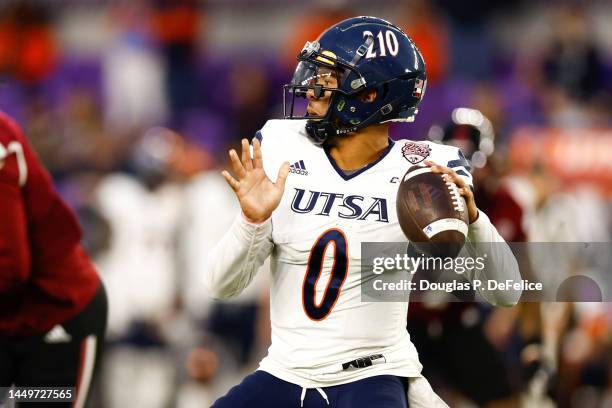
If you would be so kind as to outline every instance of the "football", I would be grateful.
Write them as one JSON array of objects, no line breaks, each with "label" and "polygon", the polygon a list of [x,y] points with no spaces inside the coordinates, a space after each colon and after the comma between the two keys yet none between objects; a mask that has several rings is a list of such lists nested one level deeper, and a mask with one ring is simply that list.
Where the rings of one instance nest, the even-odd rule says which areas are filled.
[{"label": "football", "polygon": [[397,194],[396,207],[399,223],[405,235],[419,251],[431,256],[456,257],[464,245],[468,230],[469,220],[466,203],[455,184],[444,180],[441,174],[432,172],[430,167],[412,166],[402,178]]}]

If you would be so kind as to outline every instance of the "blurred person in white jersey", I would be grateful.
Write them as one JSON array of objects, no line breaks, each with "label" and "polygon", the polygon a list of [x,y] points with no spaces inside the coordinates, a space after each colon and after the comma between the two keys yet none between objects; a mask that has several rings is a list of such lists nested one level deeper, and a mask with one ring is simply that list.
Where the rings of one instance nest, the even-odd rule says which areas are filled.
[{"label": "blurred person in white jersey", "polygon": [[[248,285],[265,259],[271,256],[271,305],[272,343],[259,368],[212,405],[216,408],[256,406],[275,407],[427,407],[446,406],[421,375],[422,366],[405,328],[408,302],[361,302],[361,242],[407,242],[394,211],[399,180],[412,165],[427,165],[457,186],[467,203],[470,225],[464,225],[468,241],[500,244],[490,246],[490,258],[495,267],[487,270],[488,279],[521,281],[516,260],[485,214],[477,209],[471,189],[472,180],[464,157],[457,148],[427,142],[393,141],[388,136],[388,121],[412,121],[426,88],[425,64],[418,49],[399,27],[375,17],[356,17],[337,23],[303,48],[291,84],[284,86],[288,96],[285,120],[269,120],[251,143],[243,139],[241,156],[234,150],[229,150],[234,175],[222,173],[237,196],[242,212],[211,253],[204,273],[213,298],[235,297]],[[517,303],[521,291],[491,291],[482,294],[491,303],[508,306]],[[298,112],[300,97],[305,99],[306,114]]]}]

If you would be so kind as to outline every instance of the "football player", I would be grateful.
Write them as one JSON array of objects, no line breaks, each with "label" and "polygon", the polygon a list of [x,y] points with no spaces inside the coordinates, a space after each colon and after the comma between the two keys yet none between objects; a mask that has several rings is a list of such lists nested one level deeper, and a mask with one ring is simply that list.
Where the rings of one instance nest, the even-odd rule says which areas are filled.
[{"label": "football player", "polygon": [[[66,401],[52,404],[58,407],[82,407],[85,403],[106,324],[107,306],[105,291],[91,261],[80,245],[81,231],[75,216],[53,188],[51,179],[38,160],[18,126],[8,117],[0,111],[0,387],[74,387],[70,394],[64,393]],[[40,406],[35,402],[26,402],[18,406]],[[0,406],[4,397],[0,393]]]},{"label": "football player", "polygon": [[[424,366],[423,372],[432,383],[448,390],[447,395],[455,400],[453,405],[458,405],[460,400],[467,398],[481,407],[492,407],[517,405],[513,399],[518,387],[512,380],[512,370],[508,368],[502,355],[488,340],[484,332],[489,309],[475,302],[410,302],[408,318],[408,330]],[[496,180],[499,175],[492,157],[495,145],[495,136],[492,122],[478,110],[461,107],[453,110],[450,121],[443,127],[436,125],[430,128],[428,136],[433,141],[460,148],[471,166],[476,196],[480,209],[486,209],[491,221],[496,226],[497,214],[516,215],[506,210],[517,204],[506,196],[490,200],[485,194],[491,180]],[[510,309],[494,309],[504,321],[510,321],[511,328],[518,308]],[[518,228],[516,235],[503,236],[511,243],[520,240]],[[509,330],[501,330],[498,323],[496,336],[509,336]],[[418,271],[414,279],[420,277]]]},{"label": "football player", "polygon": [[[469,241],[496,243],[490,254],[498,268],[487,272],[491,279],[521,280],[515,258],[484,213],[479,211],[474,202],[467,162],[458,149],[428,142],[392,141],[388,135],[389,121],[412,121],[426,88],[425,64],[417,47],[399,27],[373,16],[347,19],[329,28],[301,51],[292,82],[284,87],[288,96],[285,120],[269,120],[251,143],[243,139],[241,156],[234,150],[229,151],[234,175],[222,172],[238,199],[242,212],[207,260],[206,279],[214,298],[234,297],[248,285],[265,259],[271,255],[271,308],[272,344],[257,370],[216,402],[212,407],[371,407],[446,406],[421,375],[421,363],[405,328],[408,302],[361,302],[361,242],[406,242],[394,210],[399,181],[410,166],[424,163],[458,185],[468,204],[470,225],[464,228]],[[507,305],[517,303],[520,291],[495,291],[485,294],[492,303]],[[298,110],[302,96],[306,113]]]},{"label": "football player", "polygon": [[[471,327],[460,327],[456,324],[451,324],[450,330],[457,329],[454,333],[443,333],[429,347],[432,352],[446,338],[465,343],[463,356],[449,356],[452,360],[470,357],[469,349],[480,356],[477,373],[489,373],[487,378],[479,383],[488,383],[488,387],[476,387],[464,379],[462,364],[454,364],[455,370],[450,370],[442,363],[437,367],[444,377],[450,378],[451,385],[455,385],[481,406],[496,406],[503,403],[502,398],[508,402],[509,393],[521,390],[526,391],[524,397],[536,405],[548,405],[546,394],[554,393],[556,385],[556,350],[561,333],[564,329],[563,318],[551,311],[552,307],[535,302],[523,302],[516,309],[493,309],[484,324],[476,324]],[[528,180],[521,182],[517,177],[504,174],[505,163],[499,154],[493,154],[495,149],[494,124],[478,110],[462,107],[452,110],[451,119],[443,129],[433,125],[428,134],[432,140],[460,147],[472,165],[476,196],[480,208],[486,210],[491,220],[507,242],[527,242],[528,232],[525,220],[534,217],[534,208],[524,196],[530,189]],[[517,255],[523,277],[536,279],[528,252],[519,251]],[[500,369],[500,355],[491,348],[504,349],[511,336],[514,343],[512,352],[505,351],[506,357],[511,356],[514,365]],[[449,304],[449,309],[468,311],[473,306],[468,303],[458,304]],[[509,381],[512,373],[520,370],[520,380]],[[437,362],[446,360],[440,358],[440,352],[435,351]],[[414,316],[413,307],[418,305],[413,303],[409,312]],[[488,341],[484,342],[480,335],[486,335]],[[436,363],[427,367],[435,371]],[[556,330],[544,330],[552,325]],[[447,318],[453,313],[447,313]],[[546,183],[551,184],[547,178]]]}]

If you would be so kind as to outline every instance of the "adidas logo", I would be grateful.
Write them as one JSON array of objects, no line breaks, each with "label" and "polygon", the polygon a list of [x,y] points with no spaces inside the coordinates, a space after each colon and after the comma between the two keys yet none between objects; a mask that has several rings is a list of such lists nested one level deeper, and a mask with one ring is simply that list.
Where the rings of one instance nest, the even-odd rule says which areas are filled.
[{"label": "adidas logo", "polygon": [[66,343],[71,341],[72,339],[71,335],[66,332],[64,328],[60,325],[56,325],[45,335],[44,340],[45,343]]},{"label": "adidas logo", "polygon": [[303,160],[299,160],[290,166],[290,172],[293,173],[301,175],[308,175],[308,171],[306,170],[305,165]]}]

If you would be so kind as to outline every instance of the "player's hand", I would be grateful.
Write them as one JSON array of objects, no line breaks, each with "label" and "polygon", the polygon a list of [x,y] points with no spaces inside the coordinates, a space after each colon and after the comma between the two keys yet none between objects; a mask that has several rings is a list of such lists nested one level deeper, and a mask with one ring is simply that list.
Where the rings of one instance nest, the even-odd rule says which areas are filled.
[{"label": "player's hand", "polygon": [[458,188],[460,195],[463,196],[466,202],[467,206],[470,224],[476,221],[478,217],[478,209],[475,202],[474,196],[472,191],[465,181],[452,169],[448,167],[440,165],[430,160],[425,160],[425,164],[431,167],[433,173],[441,173],[443,178],[454,183]]},{"label": "player's hand", "polygon": [[243,213],[248,220],[255,223],[261,223],[268,219],[279,204],[283,194],[287,177],[289,172],[289,163],[285,161],[279,170],[276,183],[272,182],[264,173],[261,148],[259,139],[253,138],[253,158],[251,158],[248,139],[242,139],[242,151],[241,160],[235,150],[231,149],[229,153],[232,168],[236,178],[232,177],[228,171],[223,171],[222,174],[238,198]]}]

